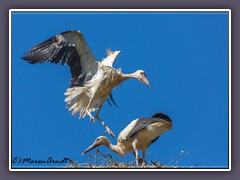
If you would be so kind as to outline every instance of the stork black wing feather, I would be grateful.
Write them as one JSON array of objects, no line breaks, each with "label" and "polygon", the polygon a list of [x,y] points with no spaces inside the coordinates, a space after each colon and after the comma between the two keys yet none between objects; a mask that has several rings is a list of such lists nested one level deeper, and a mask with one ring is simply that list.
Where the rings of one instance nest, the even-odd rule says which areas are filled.
[{"label": "stork black wing feather", "polygon": [[156,118],[161,118],[169,122],[173,122],[172,121],[169,116],[165,114],[160,112],[159,114],[159,112],[155,114],[151,117]]},{"label": "stork black wing feather", "polygon": [[81,86],[85,83],[85,78],[88,74],[88,79],[91,79],[96,73],[98,69],[98,62],[93,55],[90,50],[81,32],[77,31],[67,31],[55,36],[54,36],[39,44],[34,47],[25,53],[25,56],[21,58],[33,64],[40,63],[49,62],[58,64],[59,63],[63,64],[61,65],[67,64],[70,68],[71,73],[72,77],[71,82],[71,86]]}]

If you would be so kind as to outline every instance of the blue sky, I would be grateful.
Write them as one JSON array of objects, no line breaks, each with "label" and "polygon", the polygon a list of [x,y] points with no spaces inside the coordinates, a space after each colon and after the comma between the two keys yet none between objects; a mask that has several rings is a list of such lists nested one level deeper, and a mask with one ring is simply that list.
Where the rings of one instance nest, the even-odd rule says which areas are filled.
[{"label": "blue sky", "polygon": [[[123,73],[130,73],[140,69],[144,69],[152,87],[151,89],[136,80],[128,80],[119,87],[113,90],[113,95],[120,108],[112,107],[105,103],[100,114],[101,118],[106,122],[116,135],[133,120],[139,117],[149,117],[158,112],[163,112],[170,116],[173,122],[173,129],[160,137],[147,151],[147,160],[158,161],[165,165],[178,156],[181,151],[189,154],[180,161],[178,165],[190,167],[200,162],[197,167],[209,168],[228,167],[228,16],[227,12],[189,12],[131,13],[66,13],[14,12],[12,16],[12,158],[30,158],[38,160],[44,160],[50,157],[57,160],[69,157],[78,163],[93,162],[90,157],[81,155],[82,151],[86,149],[99,135],[106,135],[115,145],[116,139],[104,134],[105,128],[97,121],[91,124],[88,117],[79,120],[71,115],[65,107],[64,94],[70,83],[70,73],[68,67],[49,63],[33,65],[28,63],[21,58],[27,50],[52,36],[67,30],[81,30],[93,53],[99,60],[106,56],[105,50],[109,48],[122,51],[115,64],[114,68],[122,68]],[[52,164],[21,164],[15,163],[12,167],[52,167]],[[132,154],[126,155],[124,159],[120,158],[117,154],[111,153],[114,158],[120,161],[130,162],[135,159]],[[101,146],[100,150],[104,153],[111,152],[106,148]],[[94,155],[95,151],[88,153]]]}]

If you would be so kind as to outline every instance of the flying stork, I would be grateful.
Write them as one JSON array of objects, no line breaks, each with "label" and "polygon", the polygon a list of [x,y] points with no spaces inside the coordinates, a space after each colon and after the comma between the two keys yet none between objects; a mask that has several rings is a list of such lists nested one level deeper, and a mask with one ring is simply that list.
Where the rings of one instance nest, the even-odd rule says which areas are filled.
[{"label": "flying stork", "polygon": [[107,147],[114,152],[121,156],[128,153],[132,153],[135,155],[136,161],[136,165],[138,166],[140,157],[139,159],[138,151],[139,149],[142,153],[142,157],[144,164],[146,163],[145,158],[146,152],[148,147],[159,138],[159,136],[163,134],[166,131],[171,129],[172,127],[172,122],[170,118],[166,114],[162,113],[157,113],[152,116],[153,117],[147,118],[139,118],[135,120],[134,120],[126,127],[121,131],[118,137],[116,145],[113,145],[108,138],[104,136],[100,136],[95,140],[93,144],[88,147],[82,154],[83,155],[95,148],[102,145]]},{"label": "flying stork", "polygon": [[99,61],[95,58],[87,44],[81,32],[77,30],[70,30],[56,35],[37,45],[25,53],[23,59],[33,64],[38,63],[50,62],[56,64],[60,63],[63,65],[67,64],[70,68],[72,78],[71,79],[70,86],[65,93],[67,97],[65,98],[66,106],[72,113],[75,117],[79,112],[79,118],[83,118],[87,114],[92,122],[95,122],[95,118],[92,116],[91,112],[98,110],[95,116],[102,124],[110,135],[115,136],[108,126],[103,122],[99,116],[99,113],[104,102],[109,99],[115,104],[111,93],[112,89],[124,81],[130,78],[134,78],[150,87],[150,85],[143,70],[137,70],[136,72],[129,74],[125,74],[120,71],[122,70],[113,68],[113,64],[115,60],[120,53],[120,51],[113,51],[109,49],[107,51],[107,57]]}]

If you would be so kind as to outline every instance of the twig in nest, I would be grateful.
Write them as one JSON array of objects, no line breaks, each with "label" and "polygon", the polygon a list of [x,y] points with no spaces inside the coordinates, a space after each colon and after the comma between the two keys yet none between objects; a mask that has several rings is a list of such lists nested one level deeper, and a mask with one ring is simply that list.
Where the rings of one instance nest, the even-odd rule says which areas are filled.
[{"label": "twig in nest", "polygon": [[101,152],[101,151],[97,149],[98,150],[98,154],[99,152],[103,157],[107,158],[107,156]]},{"label": "twig in nest", "polygon": [[[88,154],[85,155],[88,156],[94,159],[96,158],[96,156]],[[100,157],[97,158],[100,160],[106,161],[106,160]]]},{"label": "twig in nest", "polygon": [[152,165],[158,168],[160,167],[161,168],[165,166],[159,162],[155,162],[151,160],[149,161],[153,164]]},{"label": "twig in nest", "polygon": [[108,151],[108,156],[109,156],[112,162],[115,166],[118,166],[118,164],[113,158]]},{"label": "twig in nest", "polygon": [[98,147],[96,150],[95,163],[95,165],[98,166]]},{"label": "twig in nest", "polygon": [[178,159],[183,153],[184,152],[183,149],[180,153],[179,155],[178,153],[178,156],[172,159],[167,165],[167,166],[171,164],[174,160]]},{"label": "twig in nest", "polygon": [[78,164],[69,158],[69,160],[72,166],[76,168],[77,166],[78,168]]},{"label": "twig in nest", "polygon": [[89,161],[89,163],[87,163],[87,166],[92,167],[92,165]]},{"label": "twig in nest", "polygon": [[156,167],[159,165],[151,160],[149,161]]},{"label": "twig in nest", "polygon": [[186,153],[181,157],[177,160],[176,161],[172,166],[176,165],[184,158],[191,152],[189,151]]},{"label": "twig in nest", "polygon": [[193,168],[199,165],[200,164],[202,163],[200,162],[199,162],[195,164],[190,168]]}]

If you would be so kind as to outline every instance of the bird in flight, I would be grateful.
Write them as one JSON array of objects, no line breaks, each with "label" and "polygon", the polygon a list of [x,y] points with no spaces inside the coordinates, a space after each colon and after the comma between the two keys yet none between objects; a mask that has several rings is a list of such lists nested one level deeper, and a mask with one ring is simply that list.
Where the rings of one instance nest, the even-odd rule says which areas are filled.
[{"label": "bird in flight", "polygon": [[113,68],[113,64],[120,52],[121,51],[113,51],[107,48],[107,57],[99,61],[95,57],[88,46],[82,33],[77,30],[70,30],[56,35],[37,45],[25,53],[23,59],[33,64],[49,62],[57,64],[60,63],[63,65],[67,64],[70,67],[71,75],[70,87],[66,90],[65,94],[67,97],[65,98],[66,106],[72,113],[75,117],[79,112],[79,118],[82,118],[88,115],[91,121],[95,123],[95,119],[91,113],[98,110],[95,116],[102,124],[106,129],[106,130],[111,136],[115,137],[114,133],[111,130],[100,118],[99,113],[104,102],[109,99],[115,104],[116,104],[112,96],[112,89],[127,79],[134,78],[150,87],[146,74],[143,70],[137,70],[136,72],[129,74],[122,73],[121,68],[117,69]]},{"label": "bird in flight", "polygon": [[114,152],[121,156],[128,153],[133,153],[136,159],[136,165],[138,165],[140,160],[138,153],[138,149],[142,152],[142,156],[143,164],[146,164],[145,155],[146,157],[146,152],[149,146],[153,143],[166,131],[171,129],[172,127],[172,120],[166,114],[162,113],[157,113],[152,116],[153,117],[145,118],[139,118],[135,120],[134,120],[121,131],[118,137],[116,145],[113,145],[108,138],[104,136],[100,136],[95,140],[93,144],[88,147],[82,154],[83,155],[95,148],[102,145],[107,147]]}]

